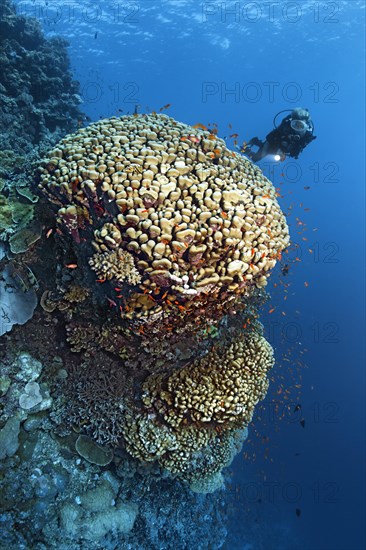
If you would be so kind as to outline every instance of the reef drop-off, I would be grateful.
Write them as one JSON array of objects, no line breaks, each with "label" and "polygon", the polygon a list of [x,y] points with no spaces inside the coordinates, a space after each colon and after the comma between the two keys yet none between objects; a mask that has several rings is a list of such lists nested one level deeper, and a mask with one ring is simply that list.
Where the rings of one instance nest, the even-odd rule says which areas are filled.
[{"label": "reef drop-off", "polygon": [[2,215],[0,222],[3,278],[1,290],[13,293],[7,297],[8,310],[23,297],[22,316],[4,322],[4,335],[1,340],[0,411],[1,474],[0,485],[2,544],[8,547],[79,549],[194,547],[199,539],[207,547],[220,548],[225,541],[225,470],[245,442],[255,406],[265,396],[274,357],[258,319],[268,277],[289,240],[287,225],[272,185],[255,165],[233,151],[213,132],[157,114],[107,118],[75,131],[85,119],[79,110],[78,84],[72,81],[64,40],[45,40],[36,21],[16,15],[9,1],[2,2],[1,113],[5,150],[0,158]]}]

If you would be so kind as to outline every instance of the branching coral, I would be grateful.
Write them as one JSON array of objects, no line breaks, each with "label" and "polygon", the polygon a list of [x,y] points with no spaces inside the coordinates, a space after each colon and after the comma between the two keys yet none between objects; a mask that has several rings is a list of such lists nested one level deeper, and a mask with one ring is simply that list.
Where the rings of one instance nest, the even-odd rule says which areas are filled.
[{"label": "branching coral", "polygon": [[126,394],[129,386],[125,372],[113,361],[104,354],[99,353],[93,356],[93,368],[85,362],[78,366],[73,368],[68,381],[69,390],[67,390],[68,404],[66,412],[68,422],[80,427],[97,442],[117,446],[122,436],[122,422],[124,415]]},{"label": "branching coral", "polygon": [[141,277],[134,264],[134,257],[129,252],[119,249],[117,251],[103,252],[94,254],[88,263],[97,274],[99,278],[109,280],[114,279],[120,283],[126,281],[131,285],[136,285],[141,282]]}]

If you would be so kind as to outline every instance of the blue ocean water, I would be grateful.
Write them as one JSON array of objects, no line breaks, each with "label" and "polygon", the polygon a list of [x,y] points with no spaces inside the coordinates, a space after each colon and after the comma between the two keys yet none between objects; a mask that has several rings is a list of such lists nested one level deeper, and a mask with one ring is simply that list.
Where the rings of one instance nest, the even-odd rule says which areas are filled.
[{"label": "blue ocean water", "polygon": [[226,137],[233,148],[236,133],[240,144],[254,136],[264,137],[272,128],[273,117],[281,110],[302,106],[311,110],[317,138],[297,160],[289,159],[280,164],[267,159],[259,164],[278,189],[280,203],[287,216],[293,243],[281,262],[290,264],[289,276],[283,277],[278,266],[268,287],[272,297],[262,315],[267,337],[275,349],[277,360],[268,396],[255,415],[249,440],[234,463],[230,491],[232,498],[227,549],[354,550],[365,548],[365,306],[365,162],[365,103],[365,1],[196,2],[191,0],[146,0],[129,2],[44,1],[17,2],[19,11],[39,18],[47,36],[62,35],[70,41],[69,53],[75,78],[81,82],[82,109],[92,120],[130,112],[138,105],[140,112],[152,112],[170,104],[164,111],[184,123],[218,124],[220,137]]}]

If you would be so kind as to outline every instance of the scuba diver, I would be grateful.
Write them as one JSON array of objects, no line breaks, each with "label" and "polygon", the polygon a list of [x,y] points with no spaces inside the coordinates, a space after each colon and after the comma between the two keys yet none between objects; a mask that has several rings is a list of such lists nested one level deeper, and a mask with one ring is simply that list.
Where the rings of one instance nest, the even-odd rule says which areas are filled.
[{"label": "scuba diver", "polygon": [[[314,126],[308,109],[300,108],[296,108],[289,113],[282,121],[280,125],[276,127],[276,119],[278,115],[289,110],[280,111],[273,119],[274,128],[266,137],[265,141],[261,141],[258,137],[254,137],[246,144],[240,147],[240,151],[254,162],[258,162],[268,155],[275,155],[277,160],[284,161],[287,155],[296,159],[305,147],[317,137],[313,135],[314,130]],[[259,149],[254,152],[251,148],[255,145]]]}]

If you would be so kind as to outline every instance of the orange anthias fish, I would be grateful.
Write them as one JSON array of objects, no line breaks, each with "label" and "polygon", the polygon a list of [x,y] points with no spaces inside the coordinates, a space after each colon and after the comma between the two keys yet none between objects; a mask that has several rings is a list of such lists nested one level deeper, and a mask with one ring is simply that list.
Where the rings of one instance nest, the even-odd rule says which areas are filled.
[{"label": "orange anthias fish", "polygon": [[189,136],[183,136],[179,139],[182,141],[186,141],[188,140],[192,142],[193,143],[198,143],[200,142],[200,138],[196,136],[192,135],[187,135]]},{"label": "orange anthias fish", "polygon": [[78,267],[77,264],[76,264],[70,263],[72,264],[65,264],[65,267],[69,269],[76,269]]},{"label": "orange anthias fish", "polygon": [[193,128],[199,128],[206,131],[209,129],[206,126],[200,123],[196,123],[198,124],[193,125]]},{"label": "orange anthias fish", "polygon": [[163,112],[162,111],[167,109],[170,108],[171,104],[169,103],[165,105],[159,109],[159,112]]}]

